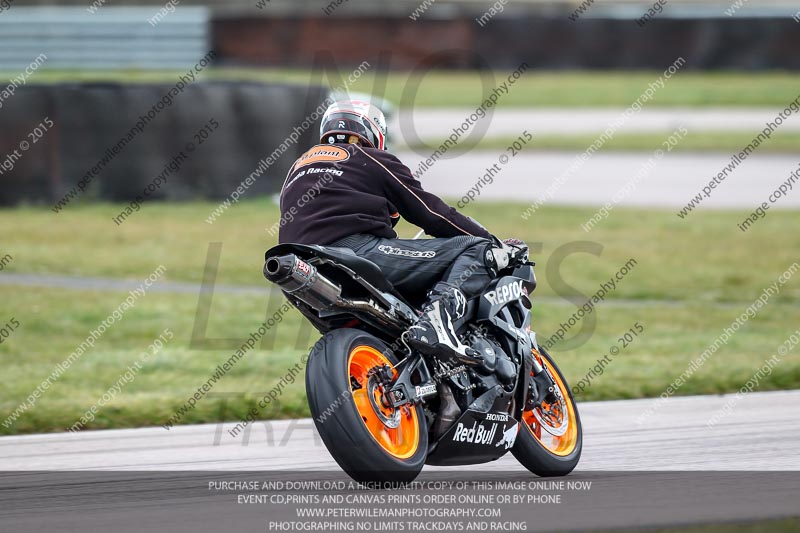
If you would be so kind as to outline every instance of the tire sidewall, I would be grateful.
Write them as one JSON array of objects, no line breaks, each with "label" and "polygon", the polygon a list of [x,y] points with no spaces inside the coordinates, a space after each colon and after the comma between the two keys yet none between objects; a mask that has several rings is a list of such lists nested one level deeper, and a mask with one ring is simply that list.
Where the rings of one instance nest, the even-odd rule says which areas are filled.
[{"label": "tire sidewall", "polygon": [[[351,389],[348,364],[351,351],[358,346],[370,346],[383,353],[393,365],[399,361],[388,350],[386,344],[370,334],[354,329],[336,329],[324,335],[312,349],[306,371],[306,391],[314,423],[325,445],[339,465],[352,477],[358,480],[411,480],[416,477],[424,465],[427,453],[428,438],[424,414],[420,405],[415,406],[420,436],[417,449],[413,455],[405,460],[390,455],[373,437],[365,425],[351,396],[345,393]],[[329,414],[323,419],[319,416],[327,410]],[[334,411],[328,410],[332,406],[337,406]]]},{"label": "tire sidewall", "polygon": [[522,465],[537,475],[545,477],[552,476],[562,476],[571,472],[578,464],[582,451],[582,441],[583,435],[580,415],[571,390],[563,374],[548,353],[540,348],[539,352],[546,361],[548,367],[554,370],[559,376],[567,391],[568,399],[573,405],[577,427],[577,438],[574,450],[569,455],[561,456],[554,454],[542,446],[532,434],[523,421],[521,421],[520,433],[511,452]]}]

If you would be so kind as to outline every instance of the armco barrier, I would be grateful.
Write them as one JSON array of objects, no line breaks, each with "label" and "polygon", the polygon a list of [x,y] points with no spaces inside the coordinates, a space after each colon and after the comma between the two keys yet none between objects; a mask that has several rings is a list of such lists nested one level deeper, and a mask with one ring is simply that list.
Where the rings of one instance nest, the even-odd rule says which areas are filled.
[{"label": "armco barrier", "polygon": [[[258,165],[259,161],[273,152],[299,124],[315,110],[328,94],[328,89],[321,86],[274,85],[249,82],[198,82],[188,87],[144,126],[138,134],[106,163],[81,198],[126,201],[134,199],[166,166],[183,152],[179,169],[153,197],[174,200],[201,198],[220,199],[227,197]],[[0,110],[0,204],[8,205],[24,201],[43,203],[58,200],[103,158],[171,88],[171,84],[142,84],[90,83],[85,84],[31,85],[20,87]],[[318,126],[318,121],[303,132],[299,140],[271,166],[247,192],[252,195],[275,192],[292,162],[305,148],[314,143]],[[53,126],[14,161],[13,168],[2,167],[3,162],[28,136],[46,117],[53,121]],[[212,119],[220,125],[201,141],[195,136]],[[191,141],[195,146],[191,153],[186,147]]]}]

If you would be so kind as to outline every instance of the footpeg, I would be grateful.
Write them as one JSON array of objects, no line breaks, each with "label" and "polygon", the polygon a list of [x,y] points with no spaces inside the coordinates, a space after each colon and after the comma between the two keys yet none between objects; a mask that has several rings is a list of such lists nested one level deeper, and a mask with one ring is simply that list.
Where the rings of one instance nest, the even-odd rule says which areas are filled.
[{"label": "footpeg", "polygon": [[431,343],[427,337],[422,336],[419,338],[409,337],[409,345],[421,353],[425,355],[434,357],[443,362],[452,365],[464,364],[471,366],[480,365],[483,361],[481,354],[476,350],[466,345],[463,354],[455,350],[447,344],[435,342]]},{"label": "footpeg", "polygon": [[480,353],[476,350],[470,347],[466,347],[465,353],[463,354],[454,351],[454,358],[460,363],[472,366],[478,365],[482,363],[483,359]]}]

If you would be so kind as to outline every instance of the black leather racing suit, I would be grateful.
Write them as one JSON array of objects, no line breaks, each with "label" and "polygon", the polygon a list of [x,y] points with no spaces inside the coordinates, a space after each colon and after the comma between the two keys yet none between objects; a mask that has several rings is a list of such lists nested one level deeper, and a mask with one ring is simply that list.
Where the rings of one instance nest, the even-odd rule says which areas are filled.
[{"label": "black leather racing suit", "polygon": [[[447,205],[438,197],[423,190],[421,184],[395,156],[385,151],[352,144],[315,145],[294,163],[282,188],[280,198],[281,213],[279,242],[351,247],[358,255],[375,262],[398,291],[412,301],[423,301],[427,291],[440,281],[459,288],[469,298],[484,289],[493,276],[492,236],[484,228]],[[426,231],[433,239],[398,239],[393,228],[401,216]]]}]

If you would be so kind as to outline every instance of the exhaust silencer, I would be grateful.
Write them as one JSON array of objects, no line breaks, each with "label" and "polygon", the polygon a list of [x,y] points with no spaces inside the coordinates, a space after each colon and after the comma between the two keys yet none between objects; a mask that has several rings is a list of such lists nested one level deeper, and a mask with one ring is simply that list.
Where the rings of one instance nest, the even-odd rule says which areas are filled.
[{"label": "exhaust silencer", "polygon": [[341,291],[340,287],[318,273],[317,268],[300,259],[294,254],[270,257],[265,263],[263,271],[265,278],[281,287],[286,292],[291,294],[318,311],[330,308],[340,301]]}]

